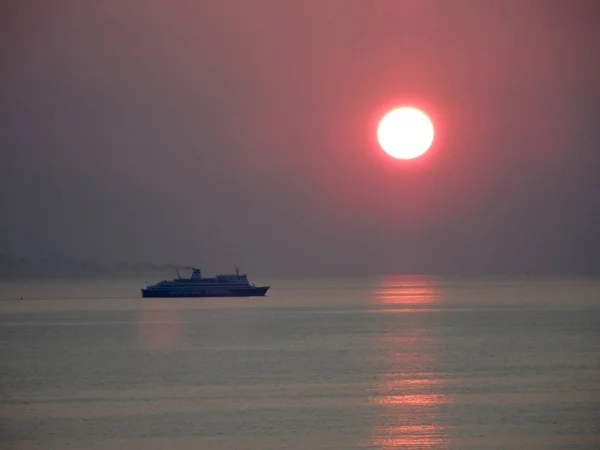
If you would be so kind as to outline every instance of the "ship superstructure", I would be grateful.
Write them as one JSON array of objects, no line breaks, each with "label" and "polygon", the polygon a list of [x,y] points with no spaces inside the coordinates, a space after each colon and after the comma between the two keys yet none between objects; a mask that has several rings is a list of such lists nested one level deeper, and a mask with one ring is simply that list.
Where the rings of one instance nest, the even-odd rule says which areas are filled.
[{"label": "ship superstructure", "polygon": [[235,265],[235,273],[231,274],[220,274],[213,277],[202,278],[201,270],[193,267],[191,277],[187,278],[183,278],[179,276],[179,270],[177,270],[178,275],[177,279],[161,281],[142,289],[142,297],[235,297],[264,296],[270,286],[257,286],[249,283],[247,275],[240,272],[239,267]]}]

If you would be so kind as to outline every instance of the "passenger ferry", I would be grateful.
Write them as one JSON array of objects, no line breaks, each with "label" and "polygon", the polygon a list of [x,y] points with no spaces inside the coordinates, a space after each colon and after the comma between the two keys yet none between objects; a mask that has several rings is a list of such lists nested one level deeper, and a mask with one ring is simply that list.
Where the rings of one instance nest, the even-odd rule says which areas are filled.
[{"label": "passenger ferry", "polygon": [[141,289],[142,297],[146,298],[151,297],[157,298],[178,297],[237,297],[264,296],[271,286],[256,286],[248,282],[247,275],[240,273],[239,267],[235,266],[235,274],[221,274],[211,278],[203,278],[199,269],[193,268],[191,277],[187,278],[181,278],[177,269],[178,278],[171,280],[165,280]]}]

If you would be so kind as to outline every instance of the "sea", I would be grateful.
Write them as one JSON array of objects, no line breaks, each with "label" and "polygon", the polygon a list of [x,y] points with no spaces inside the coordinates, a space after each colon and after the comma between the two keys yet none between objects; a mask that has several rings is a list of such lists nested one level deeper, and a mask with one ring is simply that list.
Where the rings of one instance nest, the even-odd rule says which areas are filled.
[{"label": "sea", "polygon": [[148,449],[266,450],[429,449],[600,449],[600,279],[556,277],[441,277],[401,275],[364,278],[267,278],[253,281],[272,285],[265,298],[183,299],[140,299],[141,283],[134,280],[76,281],[54,280],[0,283],[0,449]]}]

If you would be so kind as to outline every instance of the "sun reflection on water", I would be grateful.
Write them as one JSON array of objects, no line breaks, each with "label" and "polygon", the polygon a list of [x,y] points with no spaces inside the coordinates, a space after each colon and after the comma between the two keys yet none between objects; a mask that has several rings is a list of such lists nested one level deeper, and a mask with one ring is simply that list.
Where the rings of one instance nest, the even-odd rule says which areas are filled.
[{"label": "sun reflection on water", "polygon": [[374,301],[380,305],[403,305],[426,306],[434,306],[439,303],[442,297],[440,291],[436,288],[434,283],[429,277],[423,276],[389,276],[387,277],[382,277],[374,294]]},{"label": "sun reflection on water", "polygon": [[[436,367],[436,354],[438,343],[435,326],[436,320],[434,308],[442,301],[441,292],[437,289],[434,281],[424,276],[398,276],[382,278],[373,296],[373,302],[386,308],[381,309],[381,331],[378,335],[376,345],[379,350],[377,357],[378,375],[370,402],[376,410],[371,446],[385,450],[408,448],[418,448],[439,449],[448,447],[447,431],[439,409],[451,401],[443,392],[443,375]],[[391,314],[400,310],[405,311],[422,310],[423,316]]]}]

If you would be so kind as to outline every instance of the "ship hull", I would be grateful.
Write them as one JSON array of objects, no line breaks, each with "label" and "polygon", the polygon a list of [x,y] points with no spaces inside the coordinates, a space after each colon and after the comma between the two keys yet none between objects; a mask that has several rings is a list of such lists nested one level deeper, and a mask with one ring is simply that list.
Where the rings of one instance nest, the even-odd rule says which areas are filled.
[{"label": "ship hull", "polygon": [[236,288],[218,288],[212,287],[175,290],[157,289],[141,289],[143,299],[144,298],[173,298],[226,297],[241,297],[264,296],[268,290],[270,286],[258,287],[250,286],[252,287]]}]

